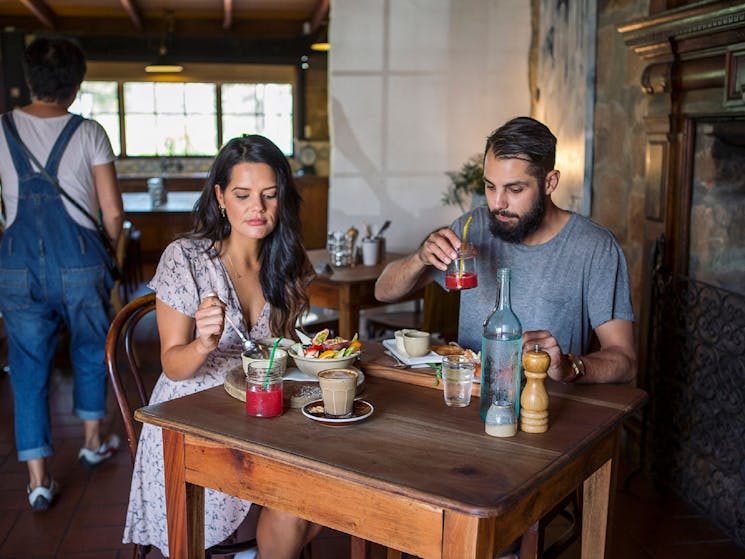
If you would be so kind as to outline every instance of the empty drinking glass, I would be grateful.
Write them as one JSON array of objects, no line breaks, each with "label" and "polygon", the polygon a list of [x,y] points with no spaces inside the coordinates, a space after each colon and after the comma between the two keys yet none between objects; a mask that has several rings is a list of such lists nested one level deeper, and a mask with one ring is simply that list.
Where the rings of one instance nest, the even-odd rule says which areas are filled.
[{"label": "empty drinking glass", "polygon": [[444,398],[446,405],[453,407],[465,407],[470,404],[472,385],[475,369],[475,362],[471,359],[463,355],[448,355],[443,358],[442,363],[442,376],[444,388]]}]

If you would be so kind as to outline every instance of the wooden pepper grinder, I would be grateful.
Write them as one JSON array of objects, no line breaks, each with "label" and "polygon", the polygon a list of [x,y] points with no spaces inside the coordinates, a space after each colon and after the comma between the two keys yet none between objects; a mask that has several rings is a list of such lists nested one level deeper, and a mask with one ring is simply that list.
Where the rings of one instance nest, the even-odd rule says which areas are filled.
[{"label": "wooden pepper grinder", "polygon": [[351,253],[351,257],[352,265],[358,264],[361,259],[361,255],[360,252],[355,245],[356,241],[359,232],[353,225],[346,232],[346,239],[349,241],[349,245]]},{"label": "wooden pepper grinder", "polygon": [[550,356],[545,352],[540,350],[540,346],[536,344],[534,350],[526,352],[523,357],[523,366],[527,380],[526,385],[521,395],[520,402],[521,406],[520,419],[520,430],[530,433],[542,433],[548,430],[548,413],[549,397],[544,383],[550,363]]}]

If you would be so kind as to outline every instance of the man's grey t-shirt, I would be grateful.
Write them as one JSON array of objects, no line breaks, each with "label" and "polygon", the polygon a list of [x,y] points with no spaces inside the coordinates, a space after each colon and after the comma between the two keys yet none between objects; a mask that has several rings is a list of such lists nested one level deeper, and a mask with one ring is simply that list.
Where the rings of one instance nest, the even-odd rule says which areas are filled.
[{"label": "man's grey t-shirt", "polygon": [[[464,347],[480,351],[483,324],[496,303],[496,273],[498,268],[507,267],[511,269],[511,304],[522,325],[523,331],[548,330],[557,340],[563,353],[586,353],[591,331],[611,319],[634,320],[626,261],[621,248],[610,231],[577,214],[573,214],[558,234],[546,243],[534,246],[508,243],[492,235],[489,229],[489,215],[487,207],[479,207],[455,220],[451,227],[461,238],[464,225],[469,216],[474,216],[466,239],[478,249],[476,260],[479,287],[461,292],[459,323],[459,343]],[[444,288],[444,273],[433,269],[434,279]]]}]

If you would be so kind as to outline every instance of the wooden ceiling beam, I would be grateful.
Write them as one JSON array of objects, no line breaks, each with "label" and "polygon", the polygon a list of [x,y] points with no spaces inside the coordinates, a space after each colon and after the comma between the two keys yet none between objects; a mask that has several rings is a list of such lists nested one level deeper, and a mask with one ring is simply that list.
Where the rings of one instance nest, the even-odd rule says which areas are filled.
[{"label": "wooden ceiling beam", "polygon": [[230,30],[232,26],[233,14],[233,0],[223,0],[223,21],[222,28],[225,30]]},{"label": "wooden ceiling beam", "polygon": [[56,15],[46,3],[42,0],[20,0],[22,4],[28,8],[40,22],[48,28],[54,30],[56,27]]},{"label": "wooden ceiling beam", "polygon": [[319,28],[323,22],[327,20],[329,11],[330,0],[318,0],[311,16],[308,34],[313,35]]},{"label": "wooden ceiling beam", "polygon": [[135,0],[120,0],[122,6],[127,13],[135,28],[140,31],[144,30],[143,20],[140,9]]}]

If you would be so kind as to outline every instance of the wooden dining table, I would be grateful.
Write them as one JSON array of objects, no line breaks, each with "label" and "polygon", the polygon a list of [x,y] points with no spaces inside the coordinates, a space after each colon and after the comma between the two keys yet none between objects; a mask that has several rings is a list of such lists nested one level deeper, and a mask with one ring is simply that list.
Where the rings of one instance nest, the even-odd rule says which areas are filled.
[{"label": "wooden dining table", "polygon": [[211,488],[290,513],[353,536],[352,557],[361,558],[367,540],[426,559],[492,558],[495,553],[511,543],[578,486],[583,486],[582,557],[588,559],[604,558],[608,513],[622,421],[647,400],[644,391],[624,385],[565,385],[549,381],[550,427],[543,435],[520,432],[510,439],[487,436],[475,402],[464,408],[448,408],[435,384],[433,369],[395,369],[380,344],[364,343],[360,368],[366,373],[362,397],[375,408],[369,418],[344,426],[331,426],[311,420],[296,409],[288,409],[280,416],[269,419],[246,416],[244,405],[219,386],[192,395],[138,409],[136,419],[163,428],[169,549],[172,558],[204,558],[204,488]]},{"label": "wooden dining table", "polygon": [[[345,267],[329,267],[329,273],[318,273],[307,289],[311,305],[338,311],[339,321],[339,336],[349,339],[358,331],[361,310],[390,304],[376,300],[374,294],[375,282],[387,264],[406,255],[387,251],[379,264],[367,266],[359,264]],[[328,251],[324,249],[307,250],[309,258],[316,269],[325,262],[329,262]],[[418,290],[405,297],[402,301],[416,300],[423,297],[423,290]]]}]

